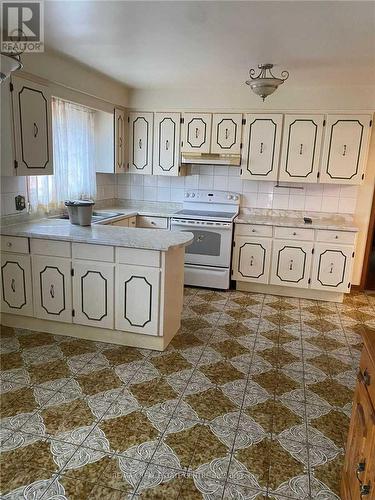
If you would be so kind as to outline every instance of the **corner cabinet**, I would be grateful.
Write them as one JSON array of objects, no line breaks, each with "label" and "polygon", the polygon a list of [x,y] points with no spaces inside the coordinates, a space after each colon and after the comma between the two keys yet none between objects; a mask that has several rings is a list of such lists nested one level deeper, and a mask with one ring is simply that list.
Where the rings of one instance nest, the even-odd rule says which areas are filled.
[{"label": "corner cabinet", "polygon": [[179,113],[155,113],[154,118],[154,143],[153,166],[153,175],[171,175],[178,176],[180,171],[180,124],[181,118]]},{"label": "corner cabinet", "polygon": [[325,133],[323,152],[321,166],[321,170],[320,181],[324,183],[349,184],[360,184],[364,177],[364,171],[368,153],[370,132],[372,124],[372,115],[328,115]]},{"label": "corner cabinet", "polygon": [[121,109],[115,108],[114,111],[114,134],[115,156],[115,173],[125,173],[127,170],[127,128],[127,121],[125,116],[125,112]]},{"label": "corner cabinet", "polygon": [[37,175],[49,175],[53,174],[52,130],[51,121],[51,99],[50,90],[46,86],[18,77],[13,77],[11,90],[12,94],[12,101],[14,125],[15,149],[15,164],[18,176]]},{"label": "corner cabinet", "polygon": [[285,115],[284,129],[280,170],[279,179],[283,181],[313,182],[317,182],[319,166],[323,127],[324,119],[324,115]]},{"label": "corner cabinet", "polygon": [[2,290],[1,303],[1,309],[3,313],[8,313],[26,316],[33,316],[33,310],[32,286],[31,275],[31,264],[29,255],[20,255],[13,253],[2,253],[1,258],[1,286]]},{"label": "corner cabinet", "polygon": [[148,174],[152,174],[152,151],[153,129],[153,113],[146,112],[144,113],[130,113],[129,118],[129,146],[130,150],[129,155],[129,173]]},{"label": "corner cabinet", "polygon": [[264,180],[274,181],[277,180],[278,172],[283,115],[281,114],[246,114],[245,119],[244,140],[242,161],[241,166],[241,178],[245,179]]},{"label": "corner cabinet", "polygon": [[183,113],[182,142],[181,151],[185,153],[209,153],[211,145],[211,137],[212,117],[211,113],[198,114],[194,113]]}]

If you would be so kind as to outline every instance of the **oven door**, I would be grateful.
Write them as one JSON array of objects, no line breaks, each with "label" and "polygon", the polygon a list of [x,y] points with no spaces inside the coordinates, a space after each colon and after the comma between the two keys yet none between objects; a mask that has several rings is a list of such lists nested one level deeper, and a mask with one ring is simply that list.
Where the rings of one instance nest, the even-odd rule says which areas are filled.
[{"label": "oven door", "polygon": [[172,219],[171,226],[171,230],[183,231],[193,233],[194,239],[192,243],[185,248],[185,263],[190,264],[198,264],[204,266],[226,267],[230,266],[232,236],[232,223],[219,222],[182,219]]}]

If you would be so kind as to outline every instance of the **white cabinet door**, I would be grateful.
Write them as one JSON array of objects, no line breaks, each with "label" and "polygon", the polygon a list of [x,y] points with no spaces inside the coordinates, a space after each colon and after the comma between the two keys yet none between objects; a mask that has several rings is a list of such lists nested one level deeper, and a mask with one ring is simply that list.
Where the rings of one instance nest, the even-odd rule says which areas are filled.
[{"label": "white cabinet door", "polygon": [[110,263],[102,263],[94,261],[87,261],[73,260],[73,267],[74,271],[73,282],[73,303],[74,313],[73,322],[75,323],[105,328],[113,328],[113,306],[114,284],[114,265]]},{"label": "white cabinet door", "polygon": [[242,114],[213,114],[212,123],[211,153],[218,154],[240,154],[241,150],[242,124]]},{"label": "white cabinet door", "polygon": [[47,87],[18,77],[14,77],[12,95],[13,105],[15,136],[15,149],[17,165],[17,175],[53,175],[52,129],[51,124],[51,98],[50,91]]},{"label": "white cabinet door", "polygon": [[307,288],[309,283],[310,272],[313,242],[299,241],[274,240],[273,245],[271,273],[270,284],[298,287],[301,288]]},{"label": "white cabinet door", "polygon": [[281,162],[279,179],[283,181],[317,182],[321,145],[323,127],[324,115],[285,115],[282,150]]},{"label": "white cabinet door", "polygon": [[350,286],[353,257],[353,246],[335,245],[327,243],[315,244],[313,263],[312,269],[311,288],[317,289],[321,289],[340,292],[350,292]]},{"label": "white cabinet door", "polygon": [[182,140],[182,146],[181,148],[182,152],[193,153],[209,153],[210,151],[211,128],[212,116],[210,113],[201,114],[191,113],[186,113],[183,115]]},{"label": "white cabinet door", "polygon": [[283,115],[279,114],[249,114],[245,115],[246,123],[244,131],[244,146],[241,167],[241,177],[244,178],[258,180],[277,180]]},{"label": "white cabinet door", "polygon": [[151,335],[158,335],[159,331],[159,292],[160,272],[160,268],[152,268],[130,265],[117,265],[116,270],[116,306],[115,329]]},{"label": "white cabinet door", "polygon": [[39,318],[72,323],[71,278],[71,260],[57,257],[33,256],[32,259],[33,279],[34,305],[35,316]]},{"label": "white cabinet door", "polygon": [[1,104],[0,109],[1,116],[0,153],[0,162],[1,170],[0,174],[3,176],[13,176],[17,174],[17,170],[15,168],[14,137],[12,111],[12,102],[10,88],[10,82],[9,79],[1,83],[0,90],[1,94],[0,99]]},{"label": "white cabinet door", "polygon": [[360,184],[364,175],[365,164],[367,157],[369,139],[371,127],[370,123],[372,119],[371,115],[329,115],[327,121],[321,167],[320,181],[326,183],[349,184]]},{"label": "white cabinet door", "polygon": [[1,274],[2,296],[1,309],[3,313],[10,313],[18,315],[33,316],[32,288],[30,255],[18,255],[10,253],[2,253],[1,260]]},{"label": "white cabinet door", "polygon": [[114,112],[114,130],[115,138],[114,136],[115,152],[115,173],[125,173],[127,170],[127,140],[126,128],[127,122],[125,118],[125,112],[115,107]]},{"label": "white cabinet door", "polygon": [[267,239],[259,239],[243,237],[236,237],[233,258],[233,270],[232,279],[240,281],[245,281],[263,283],[268,283],[271,257],[272,240],[271,238]]},{"label": "white cabinet door", "polygon": [[153,113],[145,112],[147,113],[130,113],[129,118],[129,132],[130,136],[129,143],[130,147],[129,170],[132,173],[147,174],[152,174],[152,150],[153,128]]},{"label": "white cabinet door", "polygon": [[171,175],[175,176],[179,175],[180,169],[180,113],[155,113],[154,120],[154,143],[153,166],[153,174],[158,175]]}]

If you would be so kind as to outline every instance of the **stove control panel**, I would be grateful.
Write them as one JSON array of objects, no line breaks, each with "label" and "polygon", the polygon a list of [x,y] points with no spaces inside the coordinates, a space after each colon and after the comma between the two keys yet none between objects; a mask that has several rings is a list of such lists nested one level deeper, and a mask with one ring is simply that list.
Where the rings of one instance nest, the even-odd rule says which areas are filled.
[{"label": "stove control panel", "polygon": [[223,204],[230,204],[239,205],[240,199],[240,195],[239,193],[223,191],[196,190],[195,190],[190,190],[185,192],[185,199],[190,202],[210,203]]}]

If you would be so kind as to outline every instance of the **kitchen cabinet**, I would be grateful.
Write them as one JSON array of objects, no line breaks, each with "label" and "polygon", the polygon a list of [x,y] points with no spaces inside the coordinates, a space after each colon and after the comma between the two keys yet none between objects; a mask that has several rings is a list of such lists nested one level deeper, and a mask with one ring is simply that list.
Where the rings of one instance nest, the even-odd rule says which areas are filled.
[{"label": "kitchen cabinet", "polygon": [[47,319],[71,323],[72,319],[71,275],[71,260],[57,257],[50,257],[35,255],[32,258],[33,279],[34,305],[35,316],[42,319]]},{"label": "kitchen cabinet", "polygon": [[0,88],[1,95],[0,100],[1,104],[0,108],[1,118],[0,150],[1,176],[11,176],[16,175],[17,172],[15,168],[14,160],[15,156],[14,149],[14,135],[12,115],[12,105],[10,88],[11,84],[8,80],[1,83]]},{"label": "kitchen cabinet", "polygon": [[254,238],[243,236],[236,236],[234,243],[232,271],[232,278],[236,280],[263,283],[268,283],[270,267],[272,242],[272,238]]},{"label": "kitchen cabinet", "polygon": [[210,151],[214,154],[241,154],[242,120],[242,114],[224,114],[214,113],[212,119],[212,129],[211,146]]},{"label": "kitchen cabinet", "polygon": [[154,143],[153,166],[153,175],[172,175],[177,176],[180,172],[180,113],[154,113]]},{"label": "kitchen cabinet", "polygon": [[114,275],[114,264],[105,262],[73,260],[72,264],[74,273],[73,278],[73,305],[74,313],[73,322],[80,324],[106,328],[113,328],[113,315]]},{"label": "kitchen cabinet", "polygon": [[372,116],[364,114],[362,115],[328,115],[325,133],[320,175],[320,181],[325,183],[348,184],[360,184],[364,176],[364,172],[368,151],[370,133],[372,122]]},{"label": "kitchen cabinet", "polygon": [[15,164],[17,171],[17,175],[49,175],[53,174],[52,129],[51,122],[51,95],[48,87],[19,77],[13,77],[12,82],[12,101],[15,137]]},{"label": "kitchen cabinet", "polygon": [[283,181],[317,182],[323,129],[324,115],[286,115],[284,121],[284,127],[280,170],[279,179]]},{"label": "kitchen cabinet", "polygon": [[303,241],[274,240],[273,244],[272,261],[270,283],[276,285],[293,286],[291,287],[307,288],[309,281],[313,246],[313,242]]},{"label": "kitchen cabinet", "polygon": [[9,313],[18,315],[29,316],[33,316],[32,280],[31,282],[31,264],[29,255],[21,255],[14,253],[5,253],[3,252],[1,256],[1,285],[2,290],[1,305],[1,309],[3,313]]},{"label": "kitchen cabinet", "polygon": [[329,243],[317,243],[314,249],[314,253],[311,282],[311,288],[318,289],[322,289],[345,292],[350,291],[350,280],[353,257],[354,257],[353,246],[337,245]]},{"label": "kitchen cabinet", "polygon": [[158,325],[159,315],[159,293],[160,269],[141,266],[120,264],[116,266],[116,305],[115,328],[119,330],[123,330],[151,335],[158,335],[159,331]]},{"label": "kitchen cabinet", "polygon": [[110,225],[122,227],[136,227],[136,217],[134,216],[132,217],[126,217],[124,218],[110,223]]},{"label": "kitchen cabinet", "polygon": [[152,174],[152,152],[153,130],[153,113],[146,112],[144,113],[130,113],[129,118],[129,146],[130,150],[129,155],[129,173],[148,174]]},{"label": "kitchen cabinet", "polygon": [[181,151],[185,153],[210,153],[211,137],[212,113],[208,113],[198,114],[200,113],[183,113],[182,142]]},{"label": "kitchen cabinet", "polygon": [[247,114],[245,117],[246,123],[244,131],[244,142],[241,166],[241,178],[245,179],[264,180],[268,180],[273,181],[277,180],[278,172],[283,114]]},{"label": "kitchen cabinet", "polygon": [[341,498],[351,500],[370,499],[374,498],[375,490],[375,463],[374,459],[375,453],[375,402],[373,394],[375,367],[375,345],[372,332],[365,330],[362,334],[364,342],[364,347],[362,352],[359,371],[354,395],[353,406],[346,448],[346,452],[342,474],[341,489]]},{"label": "kitchen cabinet", "polygon": [[137,227],[143,228],[156,229],[168,229],[169,225],[169,223],[168,218],[164,217],[144,216],[137,216]]},{"label": "kitchen cabinet", "polygon": [[127,172],[127,121],[125,117],[125,111],[120,109],[116,108],[114,110],[114,139],[115,159],[114,157],[115,165],[115,173],[123,173]]}]

